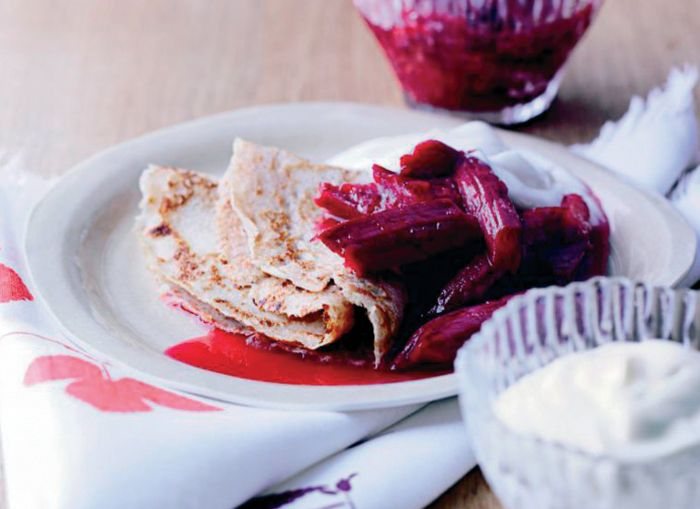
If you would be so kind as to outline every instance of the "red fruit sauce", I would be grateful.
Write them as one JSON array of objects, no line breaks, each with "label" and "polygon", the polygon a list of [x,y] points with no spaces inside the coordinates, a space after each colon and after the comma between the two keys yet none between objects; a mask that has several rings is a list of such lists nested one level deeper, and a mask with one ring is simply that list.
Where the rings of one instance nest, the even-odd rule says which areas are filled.
[{"label": "red fruit sauce", "polygon": [[321,354],[310,352],[304,356],[286,351],[277,343],[263,339],[225,332],[219,329],[213,328],[204,336],[192,339],[169,348],[165,353],[172,358],[187,364],[215,372],[252,380],[290,384],[315,385],[325,386],[332,385],[359,385],[389,383],[420,379],[446,373],[431,371],[396,372],[373,369],[369,361],[347,358],[339,354]]},{"label": "red fruit sauce", "polygon": [[[445,109],[477,112],[498,111],[506,107],[529,102],[543,94],[547,87],[591,22],[599,1],[589,2],[585,0],[566,2],[543,0],[533,3],[516,0],[486,1],[480,2],[453,2],[439,11],[431,2],[423,2],[420,8],[405,8],[394,13],[392,25],[374,23],[369,10],[361,8],[366,21],[383,48],[409,100]],[[361,3],[378,8],[387,2],[367,0]],[[563,4],[568,4],[572,13],[562,13]],[[540,8],[542,13],[535,19],[533,13]]]}]

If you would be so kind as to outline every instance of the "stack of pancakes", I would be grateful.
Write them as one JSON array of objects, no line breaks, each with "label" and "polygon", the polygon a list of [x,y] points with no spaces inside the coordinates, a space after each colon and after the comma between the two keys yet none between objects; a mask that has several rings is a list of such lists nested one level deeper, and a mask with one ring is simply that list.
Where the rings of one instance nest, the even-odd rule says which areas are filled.
[{"label": "stack of pancakes", "polygon": [[257,332],[278,341],[313,350],[338,341],[353,328],[358,309],[365,313],[372,326],[375,364],[381,360],[401,322],[406,297],[401,286],[387,278],[360,278],[343,266],[343,260],[315,239],[316,228],[324,213],[312,202],[320,183],[362,182],[368,177],[364,172],[311,163],[286,151],[236,139],[233,146],[233,155],[228,169],[221,180],[197,172],[169,167],[151,166],[144,171],[140,183],[143,198],[138,222],[149,267],[174,295],[204,320],[226,331],[244,333]]}]

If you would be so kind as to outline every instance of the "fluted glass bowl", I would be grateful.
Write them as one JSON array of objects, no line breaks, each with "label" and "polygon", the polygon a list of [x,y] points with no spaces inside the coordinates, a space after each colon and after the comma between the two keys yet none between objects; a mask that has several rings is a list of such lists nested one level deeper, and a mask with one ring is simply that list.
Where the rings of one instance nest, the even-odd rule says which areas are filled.
[{"label": "fluted glass bowl", "polygon": [[498,395],[519,379],[560,357],[612,342],[626,341],[635,342],[649,338],[658,338],[683,344],[687,348],[700,349],[700,305],[699,292],[654,287],[624,279],[603,277],[561,288],[537,289],[515,298],[495,314],[459,352],[455,366],[460,388],[460,404],[479,465],[493,490],[508,509],[643,509],[652,508],[687,509],[700,507],[700,446],[656,458],[628,460],[589,454],[571,447],[516,433],[504,426],[494,415],[493,405]]},{"label": "fluted glass bowl", "polygon": [[381,45],[403,89],[405,98],[410,105],[464,113],[471,117],[502,124],[512,124],[526,121],[548,109],[558,90],[562,68],[572,50],[586,31],[603,0],[353,0],[356,6]]}]

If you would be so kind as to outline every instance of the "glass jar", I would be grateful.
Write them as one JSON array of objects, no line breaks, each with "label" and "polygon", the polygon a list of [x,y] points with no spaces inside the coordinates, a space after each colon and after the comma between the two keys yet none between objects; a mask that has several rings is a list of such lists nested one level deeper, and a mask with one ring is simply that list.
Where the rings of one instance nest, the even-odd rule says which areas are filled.
[{"label": "glass jar", "polygon": [[603,0],[353,0],[356,6],[373,32],[387,56],[403,89],[406,101],[412,106],[466,113],[472,117],[495,123],[512,124],[527,121],[546,110],[556,95],[562,75],[561,70],[572,50],[588,28]]},{"label": "glass jar", "polygon": [[595,348],[611,342],[636,342],[651,338],[676,342],[690,349],[700,350],[700,292],[652,286],[620,278],[598,278],[560,288],[535,289],[515,298],[494,314],[458,353],[455,369],[459,382],[460,404],[478,462],[491,487],[508,509],[687,509],[698,507],[700,491],[700,444],[667,454],[640,459],[627,459],[614,455],[594,454],[560,443],[515,432],[502,423],[494,413],[494,404],[500,394],[521,378],[563,356]]}]

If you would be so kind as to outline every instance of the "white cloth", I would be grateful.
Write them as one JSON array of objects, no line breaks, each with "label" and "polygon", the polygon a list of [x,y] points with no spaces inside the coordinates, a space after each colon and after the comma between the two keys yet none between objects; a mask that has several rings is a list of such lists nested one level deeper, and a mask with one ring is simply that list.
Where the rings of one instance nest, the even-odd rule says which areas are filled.
[{"label": "white cloth", "polygon": [[[231,508],[243,503],[248,507],[318,508],[347,506],[359,509],[424,507],[475,465],[454,398],[419,409],[415,407],[365,412],[282,412],[249,408],[206,401],[154,386],[141,376],[111,365],[107,359],[95,359],[68,343],[31,292],[21,251],[21,234],[29,209],[50,183],[21,172],[21,160],[0,155],[0,377],[0,425],[9,509],[173,508]],[[633,99],[628,113],[618,124],[607,124],[596,142],[575,149],[660,192],[667,192],[693,159],[697,146],[697,124],[692,112],[693,70],[673,71],[665,90],[652,92],[648,100]],[[673,193],[672,200],[700,231],[700,169],[688,173]],[[641,143],[648,157],[628,156]]]},{"label": "white cloth", "polygon": [[[690,171],[678,182],[684,173],[700,161],[698,120],[695,115],[694,89],[698,81],[698,68],[686,66],[681,69],[672,69],[664,87],[653,89],[645,99],[636,96],[631,99],[628,111],[617,121],[607,122],[602,128],[598,137],[592,143],[572,146],[573,151],[598,163],[646,189],[669,197],[671,201],[695,230],[700,242],[700,169]],[[693,268],[679,285],[688,287],[700,279],[700,253],[698,251]]]},{"label": "white cloth", "polygon": [[[467,472],[465,468],[475,463],[474,456],[465,439],[465,428],[453,399],[431,404],[431,412],[422,411],[416,413],[369,440],[339,453],[329,461],[322,462],[275,488],[274,493],[288,493],[302,486],[313,486],[321,479],[344,479],[356,473],[358,466],[362,466],[362,476],[352,477],[352,500],[356,508],[377,507],[374,493],[391,493],[391,498],[385,498],[385,507],[407,508],[427,506],[440,492],[436,490],[430,492],[420,486],[448,486],[457,481],[462,474],[446,479],[445,472]],[[306,503],[314,503],[313,507],[330,507],[334,501],[321,491],[316,491],[313,498],[300,505],[288,505],[289,509],[308,507]],[[444,455],[439,451],[446,446],[454,448],[451,455]],[[331,484],[326,486],[332,490],[335,486]],[[433,468],[437,461],[438,468]]]},{"label": "white cloth", "polygon": [[698,160],[698,124],[695,116],[693,91],[698,79],[698,70],[692,66],[671,71],[665,87],[652,90],[645,99],[636,96],[631,99],[628,110],[618,121],[606,123],[595,140],[588,145],[575,145],[572,150],[605,166],[648,190],[655,191],[664,195],[668,193],[684,171]]},{"label": "white cloth", "polygon": [[[108,360],[91,357],[63,337],[34,293],[27,278],[20,246],[28,211],[51,183],[21,171],[21,160],[0,157],[0,331],[0,427],[9,509],[210,508],[230,509],[307,468],[303,474],[271,492],[295,489],[305,493],[294,500],[294,507],[317,508],[320,490],[307,488],[325,486],[322,495],[325,505],[357,500],[356,507],[381,509],[392,506],[422,508],[475,466],[455,399],[426,406],[359,412],[283,412],[210,402],[153,386],[144,377],[111,365]],[[269,497],[248,503],[253,507],[272,507]],[[344,449],[383,430],[382,434],[348,450]],[[410,478],[410,486],[395,489]]]}]

